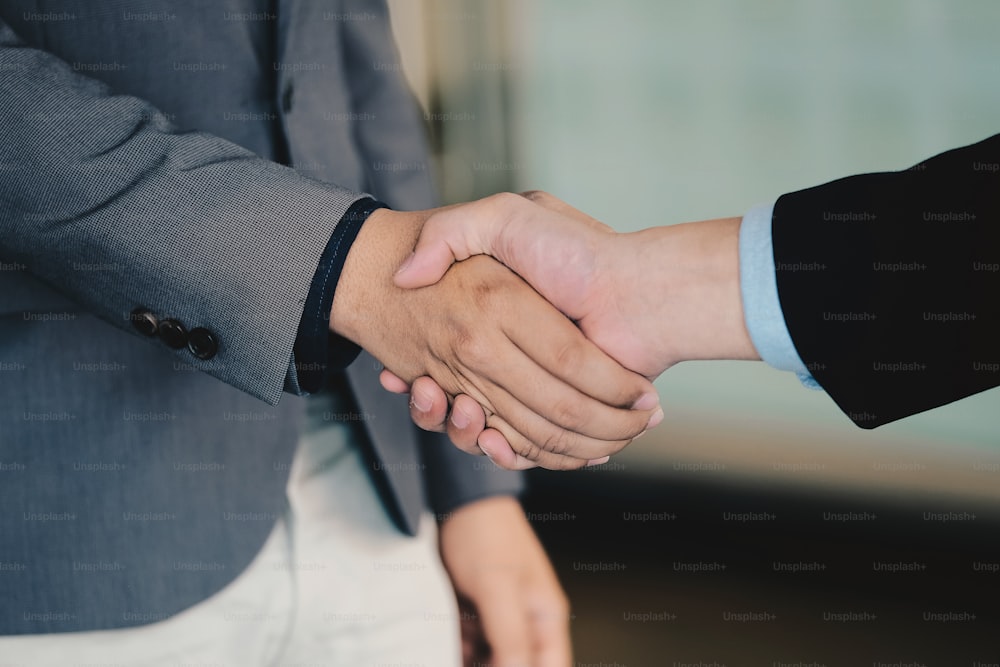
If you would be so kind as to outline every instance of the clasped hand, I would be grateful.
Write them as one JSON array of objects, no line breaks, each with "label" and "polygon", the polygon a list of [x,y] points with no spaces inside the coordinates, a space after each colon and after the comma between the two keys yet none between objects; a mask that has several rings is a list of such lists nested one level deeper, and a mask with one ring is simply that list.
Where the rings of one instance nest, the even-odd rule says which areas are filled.
[{"label": "clasped hand", "polygon": [[[487,449],[505,449],[501,465],[514,469],[540,465],[555,469],[577,468],[616,452],[663,417],[655,390],[646,377],[622,367],[583,335],[580,329],[517,275],[494,259],[479,256],[457,264],[431,285],[409,290],[394,283],[394,274],[412,250],[423,227],[436,216],[504,218],[520,197],[505,195],[436,211],[400,212],[380,208],[370,216],[350,250],[335,295],[330,321],[331,330],[361,345],[383,363],[398,388],[419,379],[435,384],[435,400],[446,397],[467,410],[468,423],[456,409],[449,428],[458,444],[467,450],[477,446],[463,434],[471,433]],[[421,394],[414,394],[410,405],[419,414]]]},{"label": "clasped hand", "polygon": [[[745,326],[740,286],[738,242],[741,218],[727,218],[651,228],[629,234],[619,233],[547,193],[533,192],[524,195],[500,194],[477,202],[436,212],[426,220],[413,253],[404,262],[394,279],[396,285],[412,290],[437,283],[479,254],[491,255],[516,272],[554,306],[572,319],[591,342],[625,367],[651,380],[679,361],[702,359],[759,359]],[[545,442],[508,441],[502,432],[485,427],[485,413],[475,397],[445,392],[432,376],[409,381],[388,370],[382,374],[383,386],[393,392],[411,391],[412,419],[423,428],[447,431],[455,444],[469,452],[485,452],[502,467],[513,468],[536,464],[548,467],[574,467],[595,456],[595,448],[575,448],[575,442],[564,441],[554,450]],[[658,408],[652,413],[647,429],[661,421],[664,413]]]}]

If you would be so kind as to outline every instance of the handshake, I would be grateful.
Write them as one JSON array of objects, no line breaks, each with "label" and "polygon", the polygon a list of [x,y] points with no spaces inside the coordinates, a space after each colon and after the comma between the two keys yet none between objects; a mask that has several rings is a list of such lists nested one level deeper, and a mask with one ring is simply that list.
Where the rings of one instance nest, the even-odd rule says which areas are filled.
[{"label": "handshake", "polygon": [[661,421],[664,415],[651,380],[679,361],[699,359],[758,359],[744,322],[739,279],[738,242],[740,218],[721,219],[619,233],[547,193],[533,192],[520,195],[505,193],[469,203],[422,212],[374,211],[349,252],[334,298],[329,327],[369,351],[386,366],[380,381],[389,392],[410,392],[411,418],[425,430],[446,431],[456,446],[471,453],[484,453],[503,468],[571,469],[602,462]]}]

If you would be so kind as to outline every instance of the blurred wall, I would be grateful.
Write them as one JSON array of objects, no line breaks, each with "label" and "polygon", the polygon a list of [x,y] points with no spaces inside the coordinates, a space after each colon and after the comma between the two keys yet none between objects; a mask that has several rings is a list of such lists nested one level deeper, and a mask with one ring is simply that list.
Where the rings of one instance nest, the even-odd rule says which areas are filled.
[{"label": "blurred wall", "polygon": [[[442,189],[447,201],[464,200],[502,189],[545,188],[622,231],[691,220],[740,214],[756,203],[772,201],[782,194],[854,173],[904,168],[936,153],[1000,132],[1000,4],[983,0],[726,1],[632,0],[611,3],[583,0],[426,0],[422,2],[392,2],[412,78],[423,100],[439,158]],[[694,362],[672,369],[658,381],[667,413],[666,423],[615,459],[610,470],[658,470],[664,474],[780,483],[1000,497],[1000,394],[996,390],[870,432],[855,428],[824,393],[803,389],[794,377],[754,363]]]}]

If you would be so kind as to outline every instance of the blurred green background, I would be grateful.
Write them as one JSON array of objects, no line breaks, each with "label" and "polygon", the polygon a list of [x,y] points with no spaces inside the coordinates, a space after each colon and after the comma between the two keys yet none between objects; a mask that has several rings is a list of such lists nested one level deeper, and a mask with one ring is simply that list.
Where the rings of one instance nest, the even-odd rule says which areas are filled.
[{"label": "blurred green background", "polygon": [[[405,64],[429,114],[439,159],[441,188],[447,201],[465,200],[501,190],[545,189],[622,231],[741,213],[786,193],[851,174],[904,168],[942,151],[1000,133],[1000,3],[983,0],[769,0],[763,1],[589,0],[401,0],[392,4]],[[983,464],[1000,461],[1000,399],[994,390],[868,433],[853,426],[824,393],[806,390],[791,376],[760,364],[696,362],[673,368],[658,381],[669,417],[664,425],[620,457],[621,464],[670,467],[678,460],[727,460],[729,473],[790,482],[877,485],[1000,495],[1000,471]],[[930,466],[935,474],[874,474],[873,463],[906,460]],[[808,475],[774,469],[790,461],[816,464]]]},{"label": "blurred green background", "polygon": [[[973,566],[1000,562],[1000,391],[994,390],[869,432],[855,427],[824,393],[804,389],[793,376],[756,363],[692,362],[673,368],[659,380],[667,421],[599,470],[573,474],[534,473],[527,506],[575,603],[574,637],[580,665],[614,666],[708,664],[937,665],[1000,664],[995,596],[1000,590],[1000,575]],[[932,155],[1000,133],[1000,3],[987,0],[604,0],[396,0],[391,3],[405,67],[428,118],[444,199],[459,202],[501,190],[545,189],[622,231],[743,213],[782,194],[852,174],[905,168]],[[780,620],[754,626],[720,622],[721,614],[733,609],[773,611]],[[930,570],[909,579],[876,572],[878,559],[927,563]],[[821,573],[776,576],[773,563],[807,559],[829,566]],[[701,576],[676,571],[675,562],[728,562],[728,574]],[[842,624],[824,620],[828,611],[868,611],[879,620]],[[976,621],[929,623],[924,611],[979,612]],[[823,515],[840,511],[868,512],[878,519],[832,525]],[[723,516],[740,511],[771,512],[777,520],[734,523]],[[926,513],[946,510],[976,518],[947,523],[927,519]],[[636,623],[628,614],[645,609],[678,618]],[[673,519],[638,523],[626,517],[635,512],[667,513]],[[603,574],[585,571],[592,562],[629,565]]]}]

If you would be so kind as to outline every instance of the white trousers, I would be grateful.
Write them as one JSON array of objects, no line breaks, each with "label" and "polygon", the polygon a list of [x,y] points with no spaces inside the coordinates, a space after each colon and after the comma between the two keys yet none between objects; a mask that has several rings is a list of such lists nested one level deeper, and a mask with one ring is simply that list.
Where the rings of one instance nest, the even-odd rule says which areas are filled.
[{"label": "white trousers", "polygon": [[310,423],[297,448],[287,492],[290,508],[248,569],[218,594],[166,620],[138,628],[72,633],[0,637],[0,667],[130,666],[169,667],[237,667],[266,666],[305,667],[457,667],[461,664],[458,614],[454,595],[438,554],[436,524],[425,512],[417,538],[406,537],[393,526],[370,480],[363,457],[348,439],[349,430],[335,422],[323,422],[323,397],[310,398]]}]

